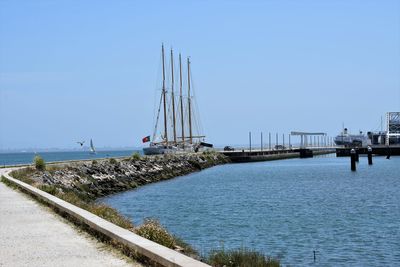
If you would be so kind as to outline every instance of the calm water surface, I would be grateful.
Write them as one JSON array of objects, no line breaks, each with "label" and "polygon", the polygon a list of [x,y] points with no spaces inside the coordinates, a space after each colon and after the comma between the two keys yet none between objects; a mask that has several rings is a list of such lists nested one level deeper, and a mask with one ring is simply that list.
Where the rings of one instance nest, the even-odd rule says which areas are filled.
[{"label": "calm water surface", "polygon": [[[238,248],[244,246],[261,251],[268,255],[280,257],[283,265],[302,266],[400,266],[400,157],[392,157],[389,161],[382,157],[374,157],[374,166],[368,166],[366,158],[361,157],[357,172],[351,172],[349,158],[320,157],[311,159],[295,159],[269,162],[238,164],[219,166],[186,176],[163,182],[144,186],[138,189],[111,196],[101,200],[115,207],[138,224],[146,217],[156,218],[173,233],[181,237],[205,254],[214,248]],[[313,263],[313,250],[317,251],[317,261]]]}]

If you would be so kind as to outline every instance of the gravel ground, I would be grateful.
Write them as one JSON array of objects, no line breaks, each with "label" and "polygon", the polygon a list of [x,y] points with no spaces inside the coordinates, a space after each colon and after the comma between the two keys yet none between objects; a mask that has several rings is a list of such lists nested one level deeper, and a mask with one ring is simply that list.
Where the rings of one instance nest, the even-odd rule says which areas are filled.
[{"label": "gravel ground", "polygon": [[[0,182],[0,266],[78,266],[82,267],[87,266],[142,266],[134,262],[85,233],[76,228],[73,224],[60,216],[54,213],[48,208],[39,204],[22,193],[14,190]],[[0,176],[5,170],[7,169],[0,169]]]}]

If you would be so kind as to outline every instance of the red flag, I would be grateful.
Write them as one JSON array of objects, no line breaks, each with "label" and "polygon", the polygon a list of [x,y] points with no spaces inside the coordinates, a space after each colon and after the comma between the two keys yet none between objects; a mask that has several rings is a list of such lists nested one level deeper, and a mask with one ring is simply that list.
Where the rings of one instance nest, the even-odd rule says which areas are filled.
[{"label": "red flag", "polygon": [[150,136],[147,136],[143,138],[142,141],[144,143],[151,141],[150,140]]}]

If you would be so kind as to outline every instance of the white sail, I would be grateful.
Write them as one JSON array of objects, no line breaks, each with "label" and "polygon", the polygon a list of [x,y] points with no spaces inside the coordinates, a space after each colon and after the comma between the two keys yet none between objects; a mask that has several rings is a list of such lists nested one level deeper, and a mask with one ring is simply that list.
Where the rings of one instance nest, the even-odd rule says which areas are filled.
[{"label": "white sail", "polygon": [[90,152],[92,153],[96,153],[95,147],[94,147],[92,139],[90,141]]}]

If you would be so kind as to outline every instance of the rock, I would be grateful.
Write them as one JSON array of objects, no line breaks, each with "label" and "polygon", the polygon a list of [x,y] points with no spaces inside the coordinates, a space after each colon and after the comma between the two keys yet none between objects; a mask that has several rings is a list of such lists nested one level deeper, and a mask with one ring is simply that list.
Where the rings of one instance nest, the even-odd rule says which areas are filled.
[{"label": "rock", "polygon": [[227,158],[221,154],[215,153],[199,153],[197,154],[187,154],[156,156],[143,157],[141,160],[134,161],[127,159],[113,161],[107,160],[97,160],[96,164],[85,162],[80,162],[72,164],[65,164],[63,168],[52,173],[44,172],[35,175],[35,181],[45,184],[52,185],[57,185],[62,189],[73,189],[92,197],[98,197],[103,196],[133,188],[138,186],[188,174],[209,167],[229,162]]}]

